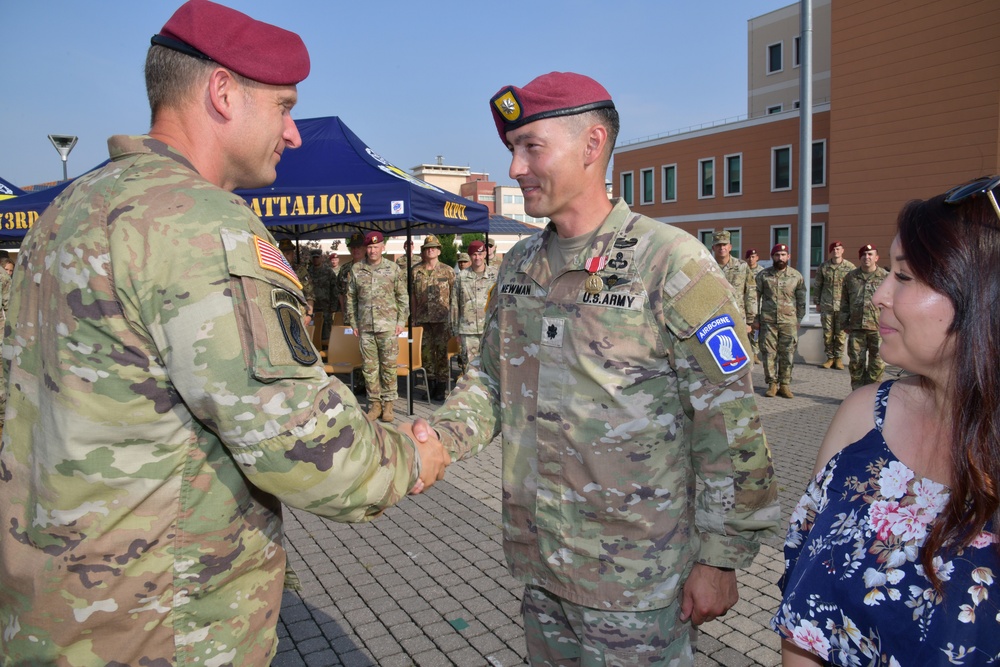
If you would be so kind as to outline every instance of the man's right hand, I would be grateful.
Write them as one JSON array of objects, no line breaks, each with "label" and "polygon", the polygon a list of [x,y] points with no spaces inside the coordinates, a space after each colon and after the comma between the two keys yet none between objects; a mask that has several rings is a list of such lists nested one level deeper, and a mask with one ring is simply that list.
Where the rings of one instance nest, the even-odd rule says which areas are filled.
[{"label": "man's right hand", "polygon": [[425,420],[419,418],[412,424],[400,425],[399,430],[411,438],[414,443],[421,461],[421,473],[418,480],[410,491],[411,494],[418,494],[444,478],[446,468],[451,462],[450,455],[438,439],[437,435]]}]

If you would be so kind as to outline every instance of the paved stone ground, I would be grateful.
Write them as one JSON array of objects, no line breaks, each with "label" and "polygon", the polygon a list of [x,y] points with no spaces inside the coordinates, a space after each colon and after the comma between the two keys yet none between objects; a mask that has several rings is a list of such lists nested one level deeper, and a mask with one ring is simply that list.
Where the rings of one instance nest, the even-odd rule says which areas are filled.
[{"label": "paved stone ground", "polygon": [[[290,560],[302,583],[302,592],[285,592],[278,628],[280,639],[275,666],[360,667],[512,667],[526,664],[519,607],[522,587],[507,574],[503,556],[500,511],[500,447],[496,441],[478,456],[450,467],[446,479],[420,496],[407,499],[371,523],[356,525],[337,524],[304,512],[286,510],[286,539]],[[848,372],[831,371],[800,363],[795,368],[792,399],[763,397],[763,378],[760,365],[753,371],[763,423],[772,448],[785,521],[803,491],[814,464],[817,448],[840,401],[850,392]],[[764,545],[752,568],[739,572],[740,602],[725,617],[704,625],[698,641],[698,667],[779,666],[779,641],[767,624],[780,599],[776,583],[783,569],[780,539]],[[418,399],[415,414],[426,417],[432,407]],[[402,418],[402,400],[397,406],[398,417]]]}]

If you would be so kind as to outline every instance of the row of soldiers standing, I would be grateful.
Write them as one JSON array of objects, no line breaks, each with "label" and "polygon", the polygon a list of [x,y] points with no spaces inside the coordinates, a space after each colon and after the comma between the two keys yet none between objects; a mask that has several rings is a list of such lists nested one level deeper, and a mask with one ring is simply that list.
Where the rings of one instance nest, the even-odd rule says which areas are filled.
[{"label": "row of soldiers standing", "polygon": [[[765,396],[793,397],[790,386],[798,337],[798,326],[806,314],[806,292],[803,275],[789,265],[790,254],[786,245],[777,243],[771,250],[772,266],[765,269],[757,266],[757,250],[747,250],[745,262],[731,255],[730,232],[720,231],[713,235],[713,254],[720,268],[737,293],[740,310],[746,320],[754,354],[763,362],[766,387]],[[884,365],[879,354],[880,338],[878,331],[879,313],[873,301],[875,291],[887,275],[886,270],[878,266],[878,253],[874,246],[867,244],[859,249],[859,268],[843,258],[844,247],[840,241],[834,241],[829,248],[830,258],[817,269],[814,300],[820,311],[826,357],[823,368],[844,369],[841,359],[847,338],[852,389],[881,380]]]}]

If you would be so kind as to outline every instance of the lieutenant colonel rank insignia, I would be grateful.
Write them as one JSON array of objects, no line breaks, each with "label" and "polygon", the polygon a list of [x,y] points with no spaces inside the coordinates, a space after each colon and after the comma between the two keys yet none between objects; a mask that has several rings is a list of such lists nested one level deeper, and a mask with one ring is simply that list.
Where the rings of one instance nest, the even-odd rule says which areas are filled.
[{"label": "lieutenant colonel rank insignia", "polygon": [[725,374],[731,374],[738,371],[748,364],[749,358],[735,330],[735,324],[733,320],[727,313],[711,319],[699,328],[696,335],[699,342],[706,345],[719,368]]},{"label": "lieutenant colonel rank insignia", "polygon": [[492,102],[500,114],[508,122],[513,122],[519,119],[522,113],[521,106],[512,89],[508,88],[501,94],[493,98]]}]

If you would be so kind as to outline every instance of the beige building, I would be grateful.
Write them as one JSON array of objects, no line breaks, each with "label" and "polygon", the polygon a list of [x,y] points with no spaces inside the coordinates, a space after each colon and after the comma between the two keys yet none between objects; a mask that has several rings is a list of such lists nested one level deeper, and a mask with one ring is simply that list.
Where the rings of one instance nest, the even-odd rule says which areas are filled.
[{"label": "beige building", "polygon": [[[880,0],[813,0],[814,70],[813,151],[809,186],[812,190],[812,265],[818,265],[830,240],[842,240],[850,258],[865,242],[877,245],[885,265],[898,211],[908,199],[930,196],[980,175],[1000,173],[1000,3],[995,0],[940,0],[902,5]],[[798,248],[799,128],[796,47],[799,30],[799,4],[794,4],[748,21],[748,120],[649,140],[621,143],[614,153],[613,186],[638,212],[681,227],[708,242],[714,230],[727,229],[734,233],[734,251],[755,247],[764,259],[773,243],[787,243],[795,255]]]}]

